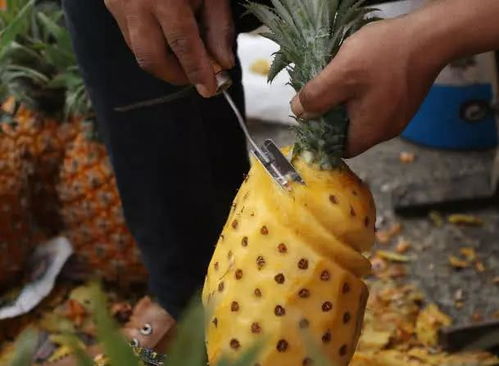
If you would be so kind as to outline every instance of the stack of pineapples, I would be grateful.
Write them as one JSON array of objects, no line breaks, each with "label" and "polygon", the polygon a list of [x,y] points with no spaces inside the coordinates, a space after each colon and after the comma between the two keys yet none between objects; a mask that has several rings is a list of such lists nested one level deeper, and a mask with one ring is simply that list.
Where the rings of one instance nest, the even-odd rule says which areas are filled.
[{"label": "stack of pineapples", "polygon": [[5,9],[0,12],[0,74],[2,103],[0,129],[0,258],[4,263],[0,263],[0,286],[21,272],[29,253],[35,244],[46,238],[59,234],[67,236],[75,247],[76,257],[93,275],[97,274],[108,280],[126,282],[144,281],[146,276],[139,257],[136,244],[126,226],[121,209],[121,204],[105,147],[97,138],[93,127],[91,107],[78,71],[68,32],[64,27],[60,8],[49,2],[34,6],[34,1],[22,0],[6,0]]}]

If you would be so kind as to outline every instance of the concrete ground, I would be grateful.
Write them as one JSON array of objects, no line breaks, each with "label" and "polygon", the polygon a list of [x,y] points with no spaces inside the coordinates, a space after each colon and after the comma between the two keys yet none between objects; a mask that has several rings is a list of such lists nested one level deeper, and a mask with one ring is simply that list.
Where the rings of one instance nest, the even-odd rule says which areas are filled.
[{"label": "concrete ground", "polygon": [[[403,227],[401,236],[412,244],[412,250],[408,251],[410,274],[404,280],[414,282],[421,287],[429,299],[440,305],[444,311],[453,317],[457,324],[463,325],[482,320],[491,320],[499,314],[499,284],[495,283],[499,274],[499,207],[478,208],[471,213],[484,221],[483,226],[472,227],[454,225],[447,223],[439,227],[426,215],[410,218],[398,217],[394,212],[392,202],[392,190],[411,182],[433,182],[437,180],[450,181],[457,175],[475,175],[479,177],[488,177],[493,155],[492,151],[478,152],[455,152],[441,151],[418,146],[400,139],[396,139],[374,148],[361,156],[348,162],[354,171],[370,185],[376,200],[378,212],[378,224],[381,229],[399,221]],[[280,146],[290,144],[294,139],[289,127],[259,122],[250,122],[250,128],[258,142],[271,136]],[[478,270],[473,266],[459,270],[450,265],[449,256],[454,255],[460,257],[460,248],[474,248],[484,268]],[[401,163],[399,156],[402,151],[414,153],[417,159],[411,164]],[[377,249],[390,250],[389,246],[377,244]],[[470,190],[474,188],[469,185],[459,189]]]}]

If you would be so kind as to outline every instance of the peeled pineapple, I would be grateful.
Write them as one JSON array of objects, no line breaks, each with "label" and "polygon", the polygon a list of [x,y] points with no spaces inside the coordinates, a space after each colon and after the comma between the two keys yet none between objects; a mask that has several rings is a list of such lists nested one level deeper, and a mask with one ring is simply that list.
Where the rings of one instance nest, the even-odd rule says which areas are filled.
[{"label": "peeled pineapple", "polygon": [[[369,190],[342,161],[349,121],[344,106],[338,106],[314,121],[297,120],[296,140],[290,159],[306,184],[293,183],[288,192],[273,182],[259,162],[254,162],[248,177],[235,199],[232,211],[220,238],[208,270],[202,299],[207,310],[207,343],[209,363],[215,365],[223,358],[235,359],[256,344],[263,347],[255,366],[290,366],[311,365],[318,360],[313,350],[316,344],[333,366],[346,366],[355,352],[369,291],[360,278],[370,272],[370,263],[362,254],[370,249],[374,241],[375,207]],[[361,7],[363,1],[347,0],[272,0],[273,8],[250,2],[245,5],[269,28],[264,35],[280,45],[269,73],[270,82],[283,68],[289,72],[291,85],[298,91],[324,68],[338,52],[345,39],[371,20],[365,17],[371,10]]]},{"label": "peeled pineapple", "polygon": [[204,303],[212,314],[207,329],[209,364],[215,364],[223,355],[236,357],[260,340],[265,344],[258,365],[311,365],[313,360],[308,353],[304,335],[308,332],[328,357],[338,365],[346,365],[353,354],[359,336],[368,292],[360,277],[370,272],[370,262],[359,253],[369,250],[374,240],[375,207],[369,190],[346,166],[330,171],[317,170],[300,160],[295,160],[295,166],[306,182],[306,186],[294,184],[291,192],[284,191],[272,181],[261,165],[255,162],[234,203],[232,212],[221,236],[209,268],[203,295]]}]

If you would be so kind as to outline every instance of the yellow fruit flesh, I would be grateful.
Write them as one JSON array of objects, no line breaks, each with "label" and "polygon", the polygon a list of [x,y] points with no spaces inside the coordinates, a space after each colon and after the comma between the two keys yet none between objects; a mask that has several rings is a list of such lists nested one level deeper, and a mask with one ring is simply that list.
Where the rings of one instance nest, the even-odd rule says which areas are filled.
[{"label": "yellow fruit flesh", "polygon": [[284,191],[273,182],[259,163],[254,163],[247,179],[239,191],[209,267],[203,294],[203,301],[209,315],[207,330],[208,361],[213,365],[222,357],[238,357],[257,342],[262,342],[263,348],[257,364],[261,366],[290,365],[311,365],[313,360],[303,336],[308,333],[330,361],[339,366],[348,364],[356,347],[368,293],[360,277],[370,272],[370,263],[359,253],[369,250],[374,240],[375,209],[370,192],[346,166],[334,171],[319,171],[297,159],[295,166],[306,182],[306,186],[293,184],[291,192]]}]

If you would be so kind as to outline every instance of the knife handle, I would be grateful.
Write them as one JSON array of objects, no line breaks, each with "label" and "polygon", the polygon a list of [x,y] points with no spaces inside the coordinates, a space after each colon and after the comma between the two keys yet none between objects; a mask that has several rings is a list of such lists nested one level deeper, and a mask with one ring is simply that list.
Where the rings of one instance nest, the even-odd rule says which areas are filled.
[{"label": "knife handle", "polygon": [[217,83],[217,89],[216,93],[217,95],[221,94],[232,86],[233,82],[231,77],[228,71],[224,70],[221,65],[220,65],[215,61],[212,58],[212,63],[215,74],[216,81]]}]

